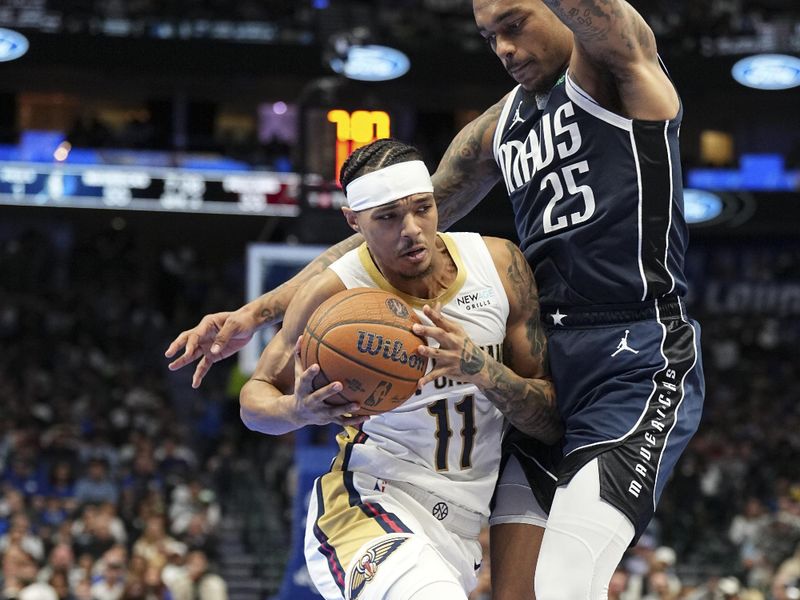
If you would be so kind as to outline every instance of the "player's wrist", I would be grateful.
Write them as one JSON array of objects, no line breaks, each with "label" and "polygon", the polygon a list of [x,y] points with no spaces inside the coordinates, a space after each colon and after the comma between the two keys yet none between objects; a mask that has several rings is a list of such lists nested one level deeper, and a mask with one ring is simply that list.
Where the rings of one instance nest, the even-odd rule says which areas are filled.
[{"label": "player's wrist", "polygon": [[491,375],[492,367],[501,366],[494,358],[482,349],[480,349],[481,359],[481,368],[476,372],[468,375],[466,379],[469,383],[472,383],[482,390],[489,390],[496,386]]},{"label": "player's wrist", "polygon": [[276,296],[275,291],[265,294],[244,306],[247,319],[254,331],[260,329],[278,321],[282,320],[285,313],[285,308]]}]

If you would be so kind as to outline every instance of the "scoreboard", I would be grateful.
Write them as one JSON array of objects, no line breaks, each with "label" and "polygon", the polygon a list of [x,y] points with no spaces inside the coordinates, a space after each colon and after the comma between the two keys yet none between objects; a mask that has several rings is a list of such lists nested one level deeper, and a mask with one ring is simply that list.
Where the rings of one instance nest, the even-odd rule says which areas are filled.
[{"label": "scoreboard", "polygon": [[278,173],[265,171],[213,170],[199,170],[156,167],[0,162],[0,205],[81,208],[236,215],[297,216],[299,212],[300,176],[292,173]]}]

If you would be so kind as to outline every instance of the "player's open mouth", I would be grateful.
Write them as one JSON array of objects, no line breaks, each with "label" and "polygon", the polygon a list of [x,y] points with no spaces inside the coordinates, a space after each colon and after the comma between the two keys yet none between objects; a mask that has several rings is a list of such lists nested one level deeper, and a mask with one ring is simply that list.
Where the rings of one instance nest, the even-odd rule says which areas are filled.
[{"label": "player's open mouth", "polygon": [[414,262],[419,262],[423,260],[427,252],[425,246],[413,248],[409,251],[403,254],[403,257],[408,259]]}]

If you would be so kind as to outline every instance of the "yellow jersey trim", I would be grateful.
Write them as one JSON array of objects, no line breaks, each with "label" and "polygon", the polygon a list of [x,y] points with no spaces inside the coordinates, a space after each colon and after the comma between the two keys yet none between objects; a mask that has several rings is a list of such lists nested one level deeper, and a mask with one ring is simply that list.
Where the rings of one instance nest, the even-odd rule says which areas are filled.
[{"label": "yellow jersey trim", "polygon": [[358,248],[358,254],[361,264],[378,287],[383,290],[396,295],[414,307],[420,309],[426,304],[433,306],[437,301],[444,305],[451,301],[458,293],[464,285],[467,275],[466,269],[456,245],[450,236],[445,233],[437,233],[438,237],[442,240],[457,268],[457,274],[453,283],[436,298],[429,299],[419,298],[405,293],[394,287],[382,274],[374,262],[365,242]]}]

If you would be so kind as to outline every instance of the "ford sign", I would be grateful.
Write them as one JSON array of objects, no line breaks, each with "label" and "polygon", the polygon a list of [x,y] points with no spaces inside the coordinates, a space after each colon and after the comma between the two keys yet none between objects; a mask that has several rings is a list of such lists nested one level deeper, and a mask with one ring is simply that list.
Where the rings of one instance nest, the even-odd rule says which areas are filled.
[{"label": "ford sign", "polygon": [[720,216],[723,210],[723,203],[720,197],[710,192],[703,190],[686,188],[684,191],[684,209],[686,222],[692,224],[705,222],[713,220]]},{"label": "ford sign", "polygon": [[0,62],[11,61],[21,57],[27,52],[29,45],[27,38],[23,35],[15,31],[7,29],[0,28]]},{"label": "ford sign", "polygon": [[765,54],[752,56],[739,61],[732,67],[732,74],[735,80],[741,84],[748,87],[765,90],[780,90],[792,88],[800,85],[800,58],[787,55]]},{"label": "ford sign", "polygon": [[365,81],[384,81],[397,78],[405,74],[410,69],[410,62],[408,58],[403,52],[389,47],[376,45],[353,45],[348,50],[346,60],[334,59],[330,62],[331,68],[336,72],[344,75],[348,78]]}]

